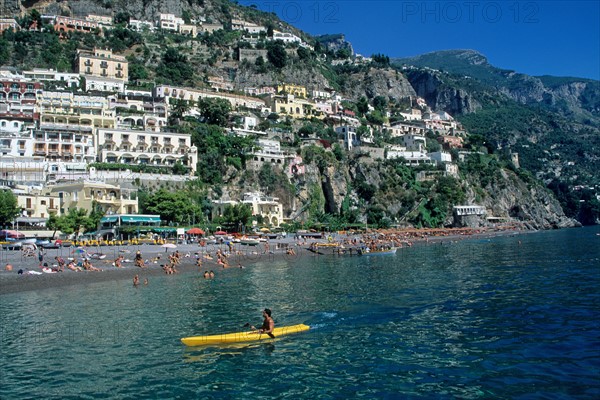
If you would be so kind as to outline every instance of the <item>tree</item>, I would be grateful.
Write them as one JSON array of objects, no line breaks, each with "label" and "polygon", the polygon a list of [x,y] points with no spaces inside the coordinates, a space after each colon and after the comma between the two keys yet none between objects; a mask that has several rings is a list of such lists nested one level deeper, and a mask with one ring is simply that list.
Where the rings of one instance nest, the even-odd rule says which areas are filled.
[{"label": "tree", "polygon": [[287,53],[284,46],[282,42],[278,40],[279,41],[271,42],[267,45],[267,57],[269,61],[275,68],[280,69],[285,68],[287,61]]},{"label": "tree", "polygon": [[114,17],[114,21],[115,25],[122,24],[128,24],[130,19],[130,14],[124,11],[119,11],[121,12],[117,12]]},{"label": "tree", "polygon": [[379,95],[373,99],[373,104],[374,108],[384,114],[388,106],[388,101],[386,97]]},{"label": "tree", "polygon": [[367,114],[369,110],[369,106],[367,98],[364,96],[362,96],[359,100],[356,105],[357,111],[363,115]]},{"label": "tree", "polygon": [[309,50],[304,47],[299,47],[297,50],[297,54],[299,58],[299,59],[304,60],[309,59],[311,54]]},{"label": "tree", "polygon": [[371,58],[373,63],[380,67],[389,67],[390,65],[390,61],[389,57],[383,54],[377,53],[378,54],[373,54]]},{"label": "tree", "polygon": [[18,205],[16,196],[9,190],[0,190],[0,227],[6,226],[11,224],[14,219],[19,215],[20,211]]},{"label": "tree", "polygon": [[182,164],[182,162],[178,160],[173,166],[172,169],[172,173],[175,175],[184,175],[188,173],[188,168]]},{"label": "tree", "polygon": [[255,65],[257,69],[257,72],[262,73],[266,73],[267,71],[267,70],[264,59],[262,56],[258,56],[255,61]]},{"label": "tree", "polygon": [[156,70],[157,77],[162,78],[166,81],[176,84],[183,84],[193,79],[194,75],[194,71],[192,67],[188,62],[187,57],[179,52],[176,48],[169,47],[164,54],[161,62]]},{"label": "tree", "polygon": [[247,226],[250,221],[252,217],[252,210],[249,204],[236,204],[226,206],[224,210],[222,215],[218,218],[218,222],[223,224],[227,224],[236,226],[241,223],[243,226]]},{"label": "tree", "polygon": [[219,98],[200,98],[198,101],[198,108],[204,122],[208,124],[222,126],[226,126],[229,118],[229,114],[231,111],[231,103],[225,99]]},{"label": "tree", "polygon": [[96,208],[95,203],[93,206],[95,210],[91,212],[92,216],[87,216],[87,211],[84,209],[69,209],[67,214],[57,217],[54,216],[48,219],[47,225],[50,229],[59,230],[66,234],[78,233],[83,227],[85,231],[95,230],[101,217],[104,214]]},{"label": "tree", "polygon": [[187,113],[190,109],[190,104],[187,100],[175,98],[170,99],[170,105],[172,110],[169,116],[169,125],[175,125],[179,124],[185,113]]},{"label": "tree", "polygon": [[190,202],[187,194],[183,191],[173,192],[168,192],[164,189],[161,189],[148,197],[146,208],[146,211],[153,214],[159,214],[162,220],[175,224],[181,223],[188,220],[189,216],[194,215],[202,215],[202,209],[196,204]]}]

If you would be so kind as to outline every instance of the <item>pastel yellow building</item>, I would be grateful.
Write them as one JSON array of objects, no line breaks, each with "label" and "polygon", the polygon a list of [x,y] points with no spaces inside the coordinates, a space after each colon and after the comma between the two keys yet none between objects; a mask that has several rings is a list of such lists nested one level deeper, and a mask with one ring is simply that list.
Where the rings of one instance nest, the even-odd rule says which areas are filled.
[{"label": "pastel yellow building", "polygon": [[126,58],[122,56],[114,55],[112,50],[107,50],[95,48],[93,52],[91,52],[84,50],[78,50],[78,64],[79,68],[78,72],[83,75],[88,75],[98,77],[109,78],[128,82],[128,62]]},{"label": "pastel yellow building", "polygon": [[18,205],[22,210],[26,212],[27,216],[33,218],[47,218],[52,214],[60,216],[60,207],[59,209],[60,200],[57,194],[42,194],[33,192],[31,193],[20,193],[16,195]]},{"label": "pastel yellow building", "polygon": [[50,197],[58,196],[60,200],[59,208],[61,215],[74,208],[87,210],[88,214],[93,208],[93,204],[96,203],[104,213],[125,214],[134,214],[138,213],[137,189],[126,189],[119,186],[99,182],[85,181],[76,182],[56,185],[46,188],[47,192],[45,194]]},{"label": "pastel yellow building", "polygon": [[293,118],[307,118],[313,115],[314,104],[306,100],[297,98],[293,95],[288,94],[286,95],[277,95],[272,97],[272,112],[282,115],[287,115]]},{"label": "pastel yellow building", "polygon": [[306,87],[298,85],[290,84],[283,84],[281,85],[277,85],[277,86],[276,90],[278,94],[289,94],[298,97],[306,98],[307,96],[307,91]]}]

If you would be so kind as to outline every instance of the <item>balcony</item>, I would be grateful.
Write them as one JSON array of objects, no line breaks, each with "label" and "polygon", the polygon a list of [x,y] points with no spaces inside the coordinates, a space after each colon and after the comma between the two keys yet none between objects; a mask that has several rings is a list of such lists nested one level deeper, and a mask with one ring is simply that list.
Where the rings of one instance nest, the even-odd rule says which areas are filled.
[{"label": "balcony", "polygon": [[84,64],[86,67],[90,67],[94,65],[93,64],[91,60],[86,60],[84,63]]},{"label": "balcony", "polygon": [[108,68],[108,63],[106,61],[102,61],[100,64],[100,67],[104,69]]}]

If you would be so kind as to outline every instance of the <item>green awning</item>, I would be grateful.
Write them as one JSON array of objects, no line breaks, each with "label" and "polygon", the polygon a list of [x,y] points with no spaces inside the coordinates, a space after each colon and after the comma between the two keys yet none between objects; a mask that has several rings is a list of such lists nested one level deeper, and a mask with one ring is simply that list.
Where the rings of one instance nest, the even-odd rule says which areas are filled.
[{"label": "green awning", "polygon": [[111,216],[109,217],[102,217],[100,221],[101,223],[110,222],[115,222],[117,221],[117,217]]},{"label": "green awning", "polygon": [[126,217],[121,217],[122,222],[155,222],[160,223],[160,217],[156,217],[136,216],[130,216]]}]

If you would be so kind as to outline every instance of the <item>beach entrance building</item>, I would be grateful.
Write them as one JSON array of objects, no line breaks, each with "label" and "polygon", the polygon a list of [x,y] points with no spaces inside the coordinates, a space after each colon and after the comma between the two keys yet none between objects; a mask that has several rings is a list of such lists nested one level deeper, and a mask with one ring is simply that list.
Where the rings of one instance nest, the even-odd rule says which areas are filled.
[{"label": "beach entrance building", "polygon": [[137,235],[150,232],[160,227],[161,223],[160,215],[117,214],[113,214],[111,215],[107,215],[101,218],[99,228],[97,234],[104,238],[121,238],[124,236],[129,237],[133,232]]}]

